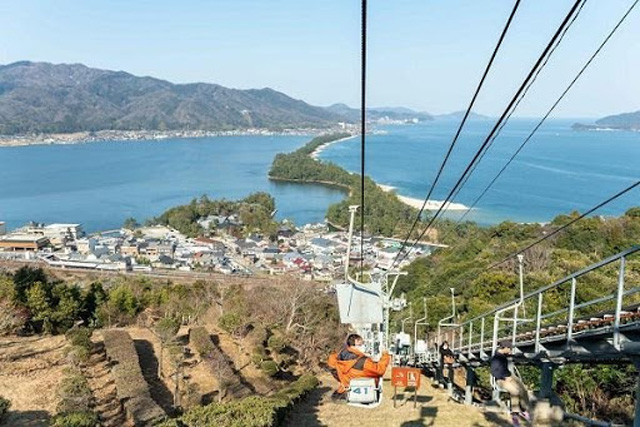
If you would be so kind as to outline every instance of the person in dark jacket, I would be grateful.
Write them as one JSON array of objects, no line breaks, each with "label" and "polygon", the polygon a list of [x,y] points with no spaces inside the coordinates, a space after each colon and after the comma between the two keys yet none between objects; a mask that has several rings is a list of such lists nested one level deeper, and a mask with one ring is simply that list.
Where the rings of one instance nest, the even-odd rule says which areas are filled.
[{"label": "person in dark jacket", "polygon": [[511,373],[509,369],[508,358],[511,353],[511,343],[504,341],[499,344],[498,348],[492,358],[490,364],[491,374],[495,379],[498,386],[508,392],[511,397],[512,407],[512,411],[516,412],[520,411],[520,415],[527,420],[529,419],[529,397],[528,392],[522,381]]},{"label": "person in dark jacket", "polygon": [[440,356],[440,360],[441,380],[444,384],[446,378],[449,382],[453,382],[453,371],[452,366],[455,361],[455,355],[450,348],[448,341],[444,341],[439,349]]}]

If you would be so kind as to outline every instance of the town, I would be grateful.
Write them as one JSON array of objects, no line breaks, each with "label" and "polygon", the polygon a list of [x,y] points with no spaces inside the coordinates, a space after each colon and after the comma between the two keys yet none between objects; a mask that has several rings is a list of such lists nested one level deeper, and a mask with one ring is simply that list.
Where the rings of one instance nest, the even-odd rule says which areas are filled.
[{"label": "town", "polygon": [[[47,225],[33,222],[9,232],[4,222],[0,222],[0,260],[37,263],[43,263],[53,268],[146,273],[179,272],[236,274],[241,275],[261,275],[295,274],[306,280],[331,281],[344,277],[344,265],[348,242],[346,231],[332,230],[327,223],[310,224],[299,228],[287,225],[286,220],[278,227],[276,240],[255,232],[238,238],[236,231],[243,226],[238,215],[226,216],[211,215],[197,222],[210,235],[191,238],[165,225],[133,226],[89,234],[85,233],[81,224],[56,223]],[[397,256],[402,243],[394,239],[364,235],[363,242],[357,234],[353,240],[350,259],[353,264],[361,261],[360,246],[364,253],[363,264],[369,269],[387,270]],[[416,258],[430,254],[431,246],[425,244],[419,246],[403,260],[402,265],[408,264]]]}]

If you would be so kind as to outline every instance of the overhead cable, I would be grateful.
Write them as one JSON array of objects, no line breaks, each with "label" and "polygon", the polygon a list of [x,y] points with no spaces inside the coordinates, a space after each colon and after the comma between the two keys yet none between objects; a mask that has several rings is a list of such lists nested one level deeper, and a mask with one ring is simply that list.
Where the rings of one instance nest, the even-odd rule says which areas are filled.
[{"label": "overhead cable", "polygon": [[[406,258],[419,242],[442,212],[444,208],[451,199],[453,195],[487,146],[515,103],[516,103],[520,95],[525,89],[541,65],[569,22],[576,12],[578,8],[583,2],[583,0],[576,0],[549,42],[509,103],[485,140],[465,169],[435,214],[412,245],[397,262],[399,264]],[[392,267],[396,264],[394,260]]]},{"label": "overhead cable", "polygon": [[433,183],[430,187],[427,195],[408,233],[401,246],[401,249],[391,265],[393,266],[402,252],[402,248],[405,247],[421,217],[447,163],[465,124],[470,114],[482,87],[508,31],[518,8],[520,4],[521,0],[516,1],[502,31],[495,47],[469,104],[453,138],[450,144],[447,152],[440,166]]}]

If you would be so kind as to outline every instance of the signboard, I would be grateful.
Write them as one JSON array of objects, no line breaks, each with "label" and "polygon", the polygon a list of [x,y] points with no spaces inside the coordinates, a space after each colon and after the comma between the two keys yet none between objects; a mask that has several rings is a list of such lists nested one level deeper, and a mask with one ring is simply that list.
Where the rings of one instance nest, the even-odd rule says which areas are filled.
[{"label": "signboard", "polygon": [[417,391],[420,385],[421,373],[420,369],[403,367],[393,367],[391,374],[391,382],[394,389],[394,409],[396,405],[397,387],[414,387],[414,409],[417,404]]},{"label": "signboard", "polygon": [[420,370],[415,368],[399,367],[392,367],[391,382],[393,387],[412,387],[419,388],[420,384],[421,374]]}]

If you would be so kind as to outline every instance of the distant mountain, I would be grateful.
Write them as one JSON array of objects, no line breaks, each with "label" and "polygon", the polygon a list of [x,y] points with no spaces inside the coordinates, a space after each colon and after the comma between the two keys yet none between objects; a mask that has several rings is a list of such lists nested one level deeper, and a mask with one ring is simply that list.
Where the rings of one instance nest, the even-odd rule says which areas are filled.
[{"label": "distant mountain", "polygon": [[[367,109],[367,119],[373,121],[413,121],[414,119],[420,121],[427,121],[434,119],[429,113],[419,112],[403,107],[371,107]],[[347,120],[354,122],[359,121],[361,116],[361,110],[352,108],[342,103],[338,103],[325,108],[328,111],[340,115]]]},{"label": "distant mountain", "polygon": [[595,124],[588,124],[576,123],[571,127],[575,130],[600,130],[605,129],[628,130],[640,131],[640,111],[626,113],[615,115],[607,116],[596,121]]},{"label": "distant mountain", "polygon": [[395,114],[406,114],[406,115],[425,114],[423,113],[415,112],[417,111],[404,107],[370,107],[368,111],[381,112],[388,114],[390,113]]},{"label": "distant mountain", "polygon": [[[465,111],[457,111],[450,113],[437,115],[433,117],[437,120],[460,120],[464,117]],[[473,112],[471,112],[467,120],[490,120],[490,117]]]},{"label": "distant mountain", "polygon": [[0,134],[41,133],[60,133],[111,129],[116,130],[230,130],[254,127],[272,129],[312,127],[326,127],[346,119],[342,116],[320,107],[315,107],[269,88],[245,90],[230,89],[216,84],[195,83],[191,84],[176,84],[150,77],[140,77],[121,71],[117,72],[92,68],[79,64],[53,64],[22,61],[0,67]]}]

